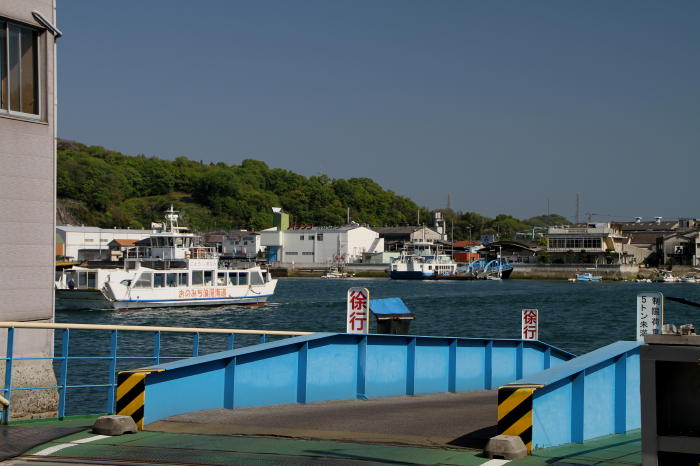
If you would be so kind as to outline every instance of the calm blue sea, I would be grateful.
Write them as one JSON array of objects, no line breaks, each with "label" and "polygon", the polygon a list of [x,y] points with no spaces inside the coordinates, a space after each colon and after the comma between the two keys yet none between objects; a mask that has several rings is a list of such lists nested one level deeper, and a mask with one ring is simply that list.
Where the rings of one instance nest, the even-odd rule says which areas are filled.
[{"label": "calm blue sea", "polygon": [[[410,334],[425,335],[500,338],[520,338],[520,311],[525,308],[537,308],[540,312],[540,340],[576,354],[581,354],[618,340],[632,340],[635,336],[637,294],[644,291],[659,291],[666,295],[700,302],[700,284],[673,283],[669,284],[614,282],[590,283],[573,283],[562,281],[508,280],[498,281],[400,281],[385,279],[361,279],[329,280],[306,278],[284,278],[279,280],[276,294],[267,305],[255,308],[234,307],[214,308],[173,308],[126,311],[84,311],[56,312],[56,322],[128,325],[142,325],[339,332],[345,332],[345,296],[349,287],[368,287],[372,298],[400,297],[416,315],[410,329]],[[71,336],[71,355],[108,355],[109,333],[73,332]],[[104,393],[93,395],[91,389],[76,389],[70,396],[69,413],[98,412],[104,404]],[[119,340],[120,354],[152,355],[153,339],[152,334],[132,335],[124,334]],[[665,321],[677,324],[692,323],[700,326],[700,309],[667,301],[665,308]],[[189,335],[163,335],[162,349],[164,353],[185,356],[191,355],[192,339]],[[90,369],[82,361],[71,361],[70,383],[81,383],[87,374],[108,373],[106,360],[99,370]],[[200,345],[201,353],[226,349],[225,338],[202,335]],[[120,363],[120,369],[133,368],[151,364],[151,360],[135,359]],[[241,337],[236,345],[256,343],[256,337]],[[56,355],[60,354],[61,337],[56,335]]]}]

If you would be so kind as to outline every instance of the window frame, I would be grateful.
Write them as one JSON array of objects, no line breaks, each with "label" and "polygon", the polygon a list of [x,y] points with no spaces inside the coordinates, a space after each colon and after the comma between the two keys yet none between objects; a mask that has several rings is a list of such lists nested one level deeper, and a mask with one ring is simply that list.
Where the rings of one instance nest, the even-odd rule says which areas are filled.
[{"label": "window frame", "polygon": [[[0,42],[1,57],[0,62],[0,67],[4,66],[6,85],[5,93],[6,99],[5,108],[0,98],[0,117],[11,118],[43,123],[47,122],[46,106],[44,102],[46,81],[45,72],[46,68],[45,59],[45,30],[29,24],[14,20],[4,16],[0,16],[0,26],[4,31],[4,43]],[[36,86],[35,94],[37,113],[28,113],[11,109],[10,42],[10,25],[31,31],[34,38],[34,47],[36,52],[34,62],[34,68],[36,72],[34,85]],[[19,67],[20,81],[20,107],[21,105],[21,95],[23,91],[21,84],[22,80],[22,68],[20,63]],[[22,36],[20,33],[19,45],[21,53]],[[2,92],[2,83],[0,79],[0,96]]]}]

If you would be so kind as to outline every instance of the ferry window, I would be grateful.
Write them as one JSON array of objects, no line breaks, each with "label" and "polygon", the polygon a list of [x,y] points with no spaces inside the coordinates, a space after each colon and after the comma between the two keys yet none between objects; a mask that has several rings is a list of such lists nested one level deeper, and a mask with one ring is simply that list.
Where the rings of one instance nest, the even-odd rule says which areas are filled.
[{"label": "ferry window", "polygon": [[309,235],[308,238],[310,240],[314,240],[314,235]]},{"label": "ferry window", "polygon": [[78,288],[85,288],[87,285],[87,277],[85,272],[79,272],[78,275]]},{"label": "ferry window", "polygon": [[237,285],[238,283],[238,273],[236,272],[229,272],[228,276],[229,282],[228,284],[231,285]]},{"label": "ferry window", "polygon": [[226,284],[226,272],[218,272],[217,275],[217,281],[216,285],[219,286],[225,286]]},{"label": "ferry window", "polygon": [[321,233],[316,235],[318,236],[316,237],[317,241],[323,241],[324,234]]},{"label": "ferry window", "polygon": [[259,285],[264,283],[262,276],[261,276],[260,272],[251,272],[250,276],[252,285]]},{"label": "ferry window", "polygon": [[239,274],[239,280],[238,284],[241,285],[247,285],[248,283],[248,274],[247,272],[243,272]]},{"label": "ferry window", "polygon": [[212,285],[213,281],[213,272],[211,271],[205,271],[204,274],[204,284],[208,286]]},{"label": "ferry window", "polygon": [[88,288],[96,288],[96,272],[87,272],[87,284]]},{"label": "ferry window", "polygon": [[1,85],[0,100],[0,108],[7,111],[33,115],[39,115],[39,85],[38,34],[36,30],[5,21],[0,21],[0,81]]},{"label": "ferry window", "polygon": [[179,278],[179,285],[182,286],[188,286],[188,274],[186,273],[180,273],[178,274]]},{"label": "ferry window", "polygon": [[168,273],[167,276],[167,286],[172,287],[178,286],[177,285],[177,273]]},{"label": "ferry window", "polygon": [[138,279],[135,283],[133,287],[136,288],[150,288],[151,286],[152,273],[148,272],[145,272],[140,275]]},{"label": "ferry window", "polygon": [[165,274],[161,273],[157,273],[155,274],[154,275],[154,287],[158,288],[159,287],[164,287],[165,285]]},{"label": "ferry window", "polygon": [[304,238],[305,240],[304,235],[300,235],[300,240],[304,240]]},{"label": "ferry window", "polygon": [[192,274],[192,286],[199,286],[203,285],[204,281],[204,272],[202,271],[193,271]]}]

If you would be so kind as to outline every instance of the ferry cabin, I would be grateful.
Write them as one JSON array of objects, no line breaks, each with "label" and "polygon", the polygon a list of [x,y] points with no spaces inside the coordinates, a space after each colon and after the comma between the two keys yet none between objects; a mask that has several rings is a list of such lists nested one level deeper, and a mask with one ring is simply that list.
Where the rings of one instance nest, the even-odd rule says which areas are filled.
[{"label": "ferry cabin", "polygon": [[[133,284],[133,288],[195,287],[216,286],[261,285],[271,280],[269,272],[259,270],[239,271],[192,270],[194,271],[171,272],[161,272],[143,271],[136,279]],[[107,277],[99,277],[100,273],[109,275],[110,270],[92,269],[72,269],[65,272],[64,282],[66,287],[72,282],[74,289],[98,289],[98,283],[109,281]],[[127,279],[128,284],[131,285],[131,280]]]}]

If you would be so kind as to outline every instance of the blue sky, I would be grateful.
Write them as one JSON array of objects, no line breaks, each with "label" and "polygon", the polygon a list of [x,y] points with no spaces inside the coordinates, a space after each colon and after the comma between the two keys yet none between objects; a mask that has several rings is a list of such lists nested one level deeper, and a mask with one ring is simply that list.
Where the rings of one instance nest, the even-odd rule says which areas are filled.
[{"label": "blue sky", "polygon": [[174,0],[122,1],[58,0],[58,26],[65,34],[59,41],[59,136],[129,153],[237,164],[249,157],[306,175],[323,173],[335,178],[368,177],[430,209],[445,207],[450,192],[454,209],[492,216],[503,212],[522,218],[550,212],[573,218],[579,192],[581,218],[590,211],[598,221],[630,219],[635,216],[700,217],[697,199],[700,173],[700,1],[439,0],[189,1]]}]

